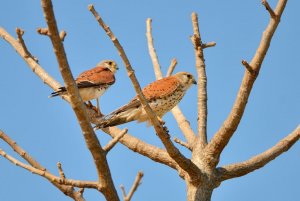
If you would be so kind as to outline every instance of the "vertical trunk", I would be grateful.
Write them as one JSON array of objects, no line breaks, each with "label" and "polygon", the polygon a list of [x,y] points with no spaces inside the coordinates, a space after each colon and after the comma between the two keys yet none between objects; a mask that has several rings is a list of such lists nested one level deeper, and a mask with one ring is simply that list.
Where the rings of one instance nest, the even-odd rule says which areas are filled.
[{"label": "vertical trunk", "polygon": [[211,201],[211,197],[213,190],[213,189],[208,187],[209,185],[202,184],[201,186],[194,186],[193,184],[189,183],[187,185],[187,201]]}]

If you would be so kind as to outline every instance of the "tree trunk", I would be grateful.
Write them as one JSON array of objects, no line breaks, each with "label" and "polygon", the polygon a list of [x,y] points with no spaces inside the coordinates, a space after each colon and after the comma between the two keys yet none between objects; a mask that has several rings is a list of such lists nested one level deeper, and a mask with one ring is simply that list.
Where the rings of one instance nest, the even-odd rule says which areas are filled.
[{"label": "tree trunk", "polygon": [[212,188],[208,187],[209,185],[210,184],[206,185],[202,183],[200,186],[196,186],[190,183],[188,183],[187,186],[187,201],[211,201],[211,197],[213,190]]}]

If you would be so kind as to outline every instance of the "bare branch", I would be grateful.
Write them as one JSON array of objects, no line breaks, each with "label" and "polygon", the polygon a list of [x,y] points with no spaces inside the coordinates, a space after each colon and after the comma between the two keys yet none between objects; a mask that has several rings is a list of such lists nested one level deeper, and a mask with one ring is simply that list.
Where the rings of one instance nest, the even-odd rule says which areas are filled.
[{"label": "bare branch", "polygon": [[219,176],[221,181],[234,178],[236,177],[240,177],[258,169],[261,168],[277,157],[281,155],[283,153],[287,151],[299,140],[300,136],[300,124],[293,132],[278,142],[276,145],[262,153],[256,156],[255,156],[248,160],[243,162],[233,164],[218,168],[219,173],[220,175]]},{"label": "bare branch", "polygon": [[148,42],[148,47],[150,56],[152,61],[155,74],[156,78],[157,79],[161,79],[163,76],[161,70],[156,52],[156,51],[153,44],[152,29],[152,24],[151,26],[152,19],[150,18],[148,18],[146,22],[147,31],[146,34]]},{"label": "bare branch", "polygon": [[19,148],[18,144],[14,141],[7,135],[1,130],[0,131],[0,138],[4,141],[17,153],[24,159],[32,166],[35,168],[45,171],[47,169],[42,166],[35,160],[24,150],[20,147]]},{"label": "bare branch", "polygon": [[60,184],[62,184],[76,187],[83,188],[81,187],[88,188],[92,188],[100,190],[99,185],[97,182],[81,181],[78,180],[62,179],[59,177],[53,175],[47,171],[45,170],[40,170],[24,163],[11,156],[5,152],[1,149],[0,150],[0,155],[1,155],[9,161],[17,166],[21,167],[33,173],[41,176],[45,178],[50,181]]},{"label": "bare branch", "polygon": [[42,0],[42,7],[44,11],[44,14],[50,35],[50,37],[54,50],[59,65],[59,69],[64,80],[67,91],[71,94],[70,99],[70,103],[76,115],[88,148],[92,154],[97,171],[98,175],[98,181],[104,188],[102,192],[107,200],[118,201],[119,199],[111,176],[109,167],[106,158],[106,152],[102,148],[98,139],[94,132],[93,128],[89,122],[89,118],[86,112],[85,107],[80,96],[69,66],[63,44],[59,35],[55,17],[51,0]]},{"label": "bare branch", "polygon": [[104,151],[109,152],[119,141],[128,131],[128,129],[125,129],[123,130],[115,137],[103,148]]},{"label": "bare branch", "polygon": [[197,72],[198,76],[197,82],[198,84],[198,104],[197,102],[198,108],[198,133],[199,139],[198,137],[199,143],[196,144],[198,144],[202,147],[204,147],[207,143],[207,89],[207,79],[205,67],[205,62],[202,45],[201,37],[199,29],[198,21],[198,17],[196,13],[192,13],[192,17],[191,15],[192,20],[193,30],[194,33],[191,39],[194,46],[195,53],[196,67]]},{"label": "bare branch", "polygon": [[264,5],[266,9],[269,13],[272,18],[276,19],[277,16],[276,15],[272,8],[270,6],[268,2],[266,1],[268,0],[262,0],[262,4]]},{"label": "bare branch", "polygon": [[137,189],[140,184],[141,184],[141,180],[144,174],[142,173],[144,172],[139,171],[136,177],[131,189],[128,194],[127,196],[125,190],[124,186],[121,186],[123,197],[124,201],[129,201],[131,200],[133,195]]},{"label": "bare branch", "polygon": [[[34,59],[30,57],[26,57],[26,51],[25,51],[23,46],[8,33],[4,28],[0,27],[0,37],[1,37],[11,45],[24,60],[28,65],[33,72],[46,84],[53,89],[56,90],[60,87],[62,86],[44,70]],[[67,96],[66,99],[67,100],[68,100]]]},{"label": "bare branch", "polygon": [[181,140],[175,137],[174,140],[175,142],[185,147],[191,151],[192,151],[192,148],[188,143],[184,142]]},{"label": "bare branch", "polygon": [[[236,130],[244,113],[249,96],[256,78],[256,77],[247,70],[244,75],[241,85],[234,104],[230,113],[219,130],[215,134],[207,147],[207,153],[209,153],[210,157],[214,159],[210,165],[214,168],[218,164],[221,152],[228,143],[230,139]],[[259,45],[254,56],[249,64],[256,73],[257,76],[270,44],[272,38],[280,21],[281,16],[285,7],[287,0],[279,0],[275,10],[278,20],[271,18],[263,34]]]},{"label": "bare branch", "polygon": [[171,76],[177,64],[177,62],[176,58],[173,58],[167,72],[166,77]]},{"label": "bare branch", "polygon": [[[0,138],[4,141],[18,154],[24,159],[34,168],[44,172],[49,172],[28,154],[27,152],[17,145],[18,144],[14,141],[2,131],[0,129]],[[77,201],[82,201],[85,199],[72,188],[74,187],[62,185],[56,182],[54,182],[54,180],[47,178],[45,179],[47,179],[55,186],[61,191],[68,196],[72,198]]]},{"label": "bare branch", "polygon": [[174,145],[170,139],[170,135],[167,133],[165,128],[161,124],[158,119],[156,115],[152,110],[147,101],[143,95],[139,84],[133,70],[127,57],[123,49],[118,40],[108,26],[104,22],[100,16],[94,8],[93,5],[89,5],[89,9],[97,20],[99,24],[110,38],[117,49],[126,67],[127,72],[129,77],[130,78],[138,97],[152,124],[158,136],[164,145],[168,153],[176,162],[176,163],[192,177],[199,177],[199,169],[190,160],[180,153],[180,152]]}]

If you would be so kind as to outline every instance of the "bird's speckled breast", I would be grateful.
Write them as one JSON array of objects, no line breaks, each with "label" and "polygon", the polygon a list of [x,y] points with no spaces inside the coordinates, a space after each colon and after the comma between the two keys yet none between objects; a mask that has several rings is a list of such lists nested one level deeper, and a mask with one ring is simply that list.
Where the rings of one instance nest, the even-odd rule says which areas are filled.
[{"label": "bird's speckled breast", "polygon": [[151,107],[156,113],[158,116],[162,117],[165,113],[169,111],[173,108],[180,102],[183,97],[185,93],[185,91],[182,87],[178,87],[178,88],[175,92],[168,96],[154,100],[149,103]]}]

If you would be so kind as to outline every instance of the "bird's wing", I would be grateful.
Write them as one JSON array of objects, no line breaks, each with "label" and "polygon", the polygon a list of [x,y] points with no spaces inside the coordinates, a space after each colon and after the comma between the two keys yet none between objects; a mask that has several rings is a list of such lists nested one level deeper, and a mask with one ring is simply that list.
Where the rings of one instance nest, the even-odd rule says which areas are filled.
[{"label": "bird's wing", "polygon": [[149,101],[159,98],[163,98],[170,95],[171,94],[180,86],[180,83],[176,77],[170,76],[156,81],[146,86],[142,91],[146,99]]},{"label": "bird's wing", "polygon": [[[172,77],[168,77],[156,81],[146,86],[142,91],[147,101],[151,101],[156,99],[159,98],[163,98],[171,94],[178,88],[180,84],[178,80],[176,78]],[[127,104],[119,108],[103,118],[108,118],[113,115],[115,115],[133,108],[138,108],[141,104],[139,100],[136,95],[128,104]]]},{"label": "bird's wing", "polygon": [[105,85],[110,85],[114,84],[115,80],[114,74],[107,68],[101,67],[98,67],[85,71],[79,75],[76,81],[78,88],[84,88],[96,86]]}]

